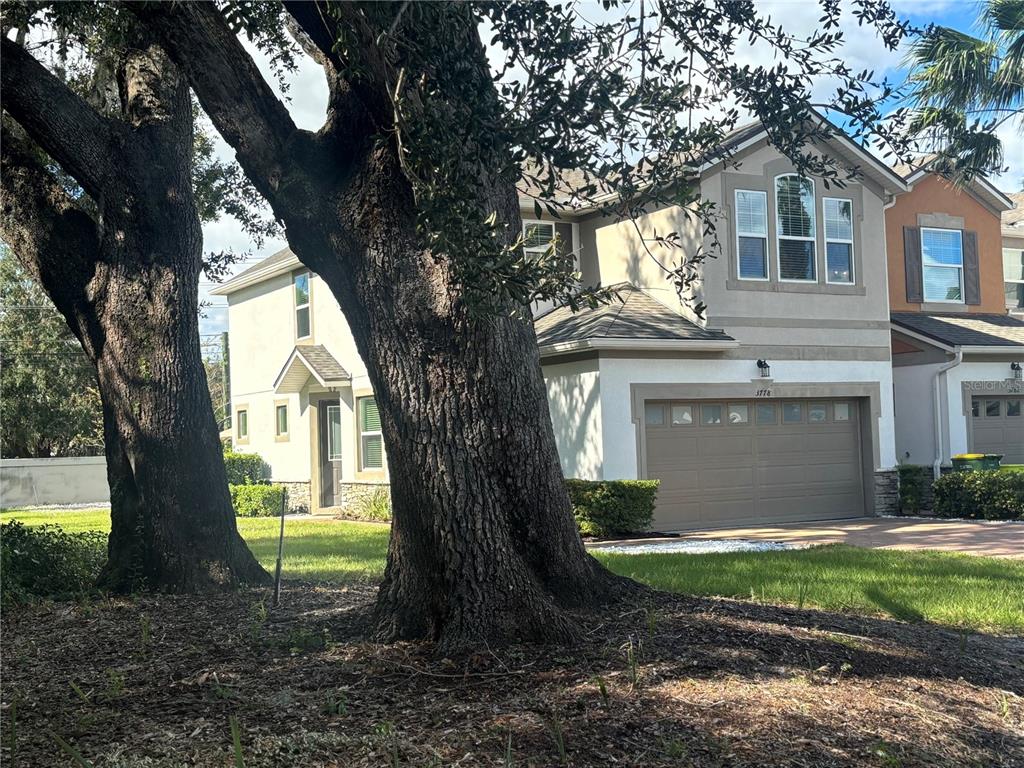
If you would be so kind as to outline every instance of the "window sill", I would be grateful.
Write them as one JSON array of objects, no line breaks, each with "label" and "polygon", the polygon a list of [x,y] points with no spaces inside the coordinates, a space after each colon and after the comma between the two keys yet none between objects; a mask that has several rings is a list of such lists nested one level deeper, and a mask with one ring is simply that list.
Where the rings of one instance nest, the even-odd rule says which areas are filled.
[{"label": "window sill", "polygon": [[866,288],[861,285],[838,284],[817,282],[740,280],[731,278],[726,281],[726,290],[739,290],[762,291],[782,293],[808,293],[838,295],[852,295],[861,296],[866,295]]}]

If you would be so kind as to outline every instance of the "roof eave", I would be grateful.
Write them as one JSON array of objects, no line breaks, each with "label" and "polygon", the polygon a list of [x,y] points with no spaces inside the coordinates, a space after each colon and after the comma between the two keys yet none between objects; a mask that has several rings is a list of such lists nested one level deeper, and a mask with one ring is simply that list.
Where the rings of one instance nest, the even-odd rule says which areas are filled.
[{"label": "roof eave", "polygon": [[891,322],[892,329],[904,335],[950,353],[956,353],[958,350],[964,354],[970,354],[974,355],[1020,353],[1024,357],[1024,345],[1005,344],[995,345],[960,345],[941,340],[902,325],[895,321]]},{"label": "roof eave", "polygon": [[208,292],[212,295],[226,296],[237,291],[292,270],[302,262],[294,255],[284,261],[276,263],[270,267],[249,274],[240,279],[234,278]]},{"label": "roof eave", "polygon": [[625,339],[596,338],[541,344],[539,348],[541,357],[545,357],[583,351],[619,350],[636,351],[725,351],[739,347],[739,342],[733,339],[709,340],[663,339]]}]

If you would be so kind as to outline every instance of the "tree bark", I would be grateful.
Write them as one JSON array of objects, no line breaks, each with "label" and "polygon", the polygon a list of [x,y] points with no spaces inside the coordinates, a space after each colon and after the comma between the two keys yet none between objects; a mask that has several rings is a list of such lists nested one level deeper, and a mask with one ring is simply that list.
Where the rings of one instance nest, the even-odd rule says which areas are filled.
[{"label": "tree bark", "polygon": [[191,181],[192,115],[188,87],[164,52],[158,46],[142,45],[127,52],[119,76],[125,122],[86,118],[76,131],[73,119],[82,116],[84,104],[18,46],[3,39],[3,93],[5,110],[55,159],[72,154],[77,144],[87,145],[95,164],[81,173],[95,211],[87,212],[43,165],[29,138],[4,118],[1,234],[21,261],[38,278],[95,366],[103,409],[105,448],[112,509],[107,563],[99,579],[102,586],[121,593],[140,588],[180,592],[270,581],[237,532],[199,344],[197,300],[203,241]]},{"label": "tree bark", "polygon": [[[187,74],[208,116],[237,153],[239,162],[285,224],[289,243],[300,260],[323,278],[340,304],[368,372],[379,407],[391,485],[393,518],[387,565],[376,608],[378,634],[383,640],[430,639],[445,653],[518,641],[569,641],[577,634],[571,613],[642,591],[638,584],[611,574],[586,552],[576,527],[560,468],[532,322],[513,315],[511,305],[486,320],[471,316],[445,255],[428,251],[417,233],[416,202],[394,140],[384,140],[387,93],[367,93],[374,86],[364,78],[354,87],[337,74],[345,70],[333,50],[332,15],[314,3],[287,3],[289,11],[320,51],[330,90],[328,120],[317,135],[296,129],[219,13],[210,4],[132,6]],[[506,223],[512,240],[522,228],[514,182],[489,178],[490,195],[478,203]],[[496,98],[475,26],[467,26],[469,61],[491,90],[482,98]],[[346,28],[360,35],[358,17]]]}]

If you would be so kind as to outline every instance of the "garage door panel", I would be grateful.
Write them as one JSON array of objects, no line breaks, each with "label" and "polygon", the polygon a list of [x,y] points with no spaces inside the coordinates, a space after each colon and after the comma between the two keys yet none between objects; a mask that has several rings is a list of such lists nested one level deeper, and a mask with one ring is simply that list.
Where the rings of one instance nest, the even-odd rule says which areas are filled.
[{"label": "garage door panel", "polygon": [[[987,395],[973,399],[971,420],[972,424],[973,452],[1003,454],[1003,464],[1024,463],[1024,414],[1024,398],[1017,396]],[[989,413],[987,406],[998,401],[998,412]]]},{"label": "garage door panel", "polygon": [[[848,517],[864,514],[863,481],[860,456],[861,444],[855,401],[841,401],[848,420],[835,421],[831,401],[819,399],[800,401],[805,418],[811,404],[829,403],[826,422],[783,424],[692,424],[646,430],[647,476],[661,480],[654,527],[663,530],[703,526],[720,526]],[[757,400],[747,403],[753,419]],[[771,401],[781,415],[783,401]]]}]

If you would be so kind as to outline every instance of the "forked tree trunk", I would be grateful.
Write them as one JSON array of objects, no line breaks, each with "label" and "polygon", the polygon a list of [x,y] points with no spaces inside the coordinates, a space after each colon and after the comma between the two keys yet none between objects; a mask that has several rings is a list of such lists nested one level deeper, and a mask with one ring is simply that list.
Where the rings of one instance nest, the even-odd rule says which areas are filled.
[{"label": "forked tree trunk", "polygon": [[[105,445],[112,510],[107,562],[99,582],[119,593],[141,588],[180,592],[270,581],[237,532],[199,344],[197,295],[203,243],[191,182],[192,116],[187,86],[167,56],[156,46],[142,46],[126,55],[119,76],[126,123],[101,122],[25,53],[3,40],[5,60],[3,87],[6,108],[67,167],[75,168],[74,150],[80,144],[97,162],[80,173],[97,209],[89,214],[66,194],[20,130],[4,122],[3,149],[2,234],[24,265],[35,274],[95,365],[103,409]],[[90,131],[104,131],[101,142]]]}]

